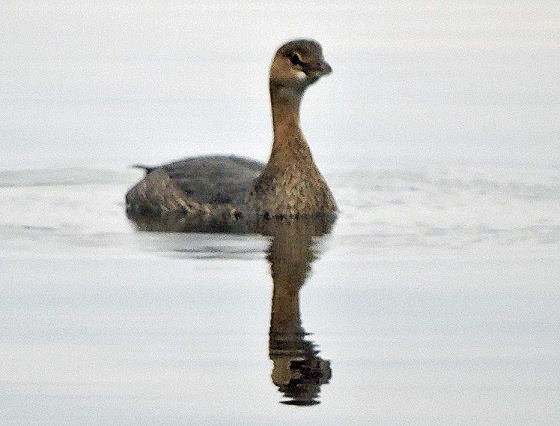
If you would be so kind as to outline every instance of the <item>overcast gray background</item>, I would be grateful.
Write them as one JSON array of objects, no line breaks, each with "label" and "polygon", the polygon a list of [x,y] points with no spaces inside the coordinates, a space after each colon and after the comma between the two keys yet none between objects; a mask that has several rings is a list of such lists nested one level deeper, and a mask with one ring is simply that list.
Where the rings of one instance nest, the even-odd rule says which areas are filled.
[{"label": "overcast gray background", "polygon": [[293,37],[311,37],[320,41],[335,73],[309,90],[303,110],[303,127],[319,162],[332,165],[337,161],[399,161],[484,160],[545,165],[560,163],[560,3],[556,1],[422,1],[280,2],[82,1],[1,1],[0,6],[0,167],[11,168],[64,164],[159,162],[187,155],[211,152],[236,153],[265,160],[269,153],[271,136],[267,86],[268,65],[277,45]]}]

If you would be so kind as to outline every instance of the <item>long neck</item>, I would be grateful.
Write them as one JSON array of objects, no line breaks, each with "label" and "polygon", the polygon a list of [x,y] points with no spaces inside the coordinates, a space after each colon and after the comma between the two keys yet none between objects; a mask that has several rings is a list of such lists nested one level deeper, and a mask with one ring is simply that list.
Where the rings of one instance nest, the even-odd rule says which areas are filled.
[{"label": "long neck", "polygon": [[277,161],[284,162],[296,158],[300,161],[304,158],[311,160],[311,154],[300,127],[300,107],[301,101],[304,91],[282,87],[270,84],[270,93],[273,123],[274,139],[272,148],[271,161]]}]

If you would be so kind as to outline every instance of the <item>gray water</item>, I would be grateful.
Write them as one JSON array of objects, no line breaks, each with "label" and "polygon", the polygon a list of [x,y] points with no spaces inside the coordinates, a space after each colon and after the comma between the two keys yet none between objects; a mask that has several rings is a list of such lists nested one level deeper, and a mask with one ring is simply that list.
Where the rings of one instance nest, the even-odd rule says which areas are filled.
[{"label": "gray water", "polygon": [[[276,424],[280,422],[315,423],[517,423],[552,424],[560,421],[560,314],[560,210],[560,178],[559,169],[466,168],[369,169],[335,169],[326,174],[342,210],[331,234],[304,242],[293,235],[284,241],[257,235],[141,233],[124,216],[123,194],[139,175],[137,171],[102,169],[51,169],[1,172],[0,203],[11,207],[0,223],[2,241],[0,303],[0,416],[4,424],[119,423],[153,423]],[[271,309],[288,317],[284,331],[302,326],[304,334],[271,337],[279,321],[271,322]],[[307,385],[297,382],[302,373],[290,366],[299,363],[312,366]],[[279,403],[296,400],[293,388],[300,391],[299,401],[320,403],[305,407]]]},{"label": "gray water", "polygon": [[268,66],[277,46],[292,38],[313,37],[322,43],[326,59],[335,71],[310,89],[303,104],[303,124],[316,157],[322,161],[390,158],[399,159],[492,161],[555,165],[560,161],[560,66],[560,4],[555,0],[471,0],[461,1],[429,0],[238,2],[225,0],[209,2],[103,0],[94,3],[86,0],[3,0],[0,4],[0,32],[3,42],[0,51],[0,166],[63,164],[70,167],[112,160],[124,164],[162,162],[188,155],[210,153],[233,153],[266,160],[271,136],[267,86]]},{"label": "gray water", "polygon": [[[560,7],[556,1],[505,1],[255,2],[101,1],[6,1],[0,2],[0,204],[0,424],[560,424],[560,130]],[[142,174],[127,167],[138,162],[153,164],[202,153],[235,153],[265,161],[271,138],[266,71],[275,48],[286,39],[305,36],[319,39],[334,73],[311,87],[304,98],[302,124],[314,155],[340,206],[340,214],[330,233],[313,237],[303,229],[286,229],[275,235],[139,233],[124,214],[124,193]]]}]

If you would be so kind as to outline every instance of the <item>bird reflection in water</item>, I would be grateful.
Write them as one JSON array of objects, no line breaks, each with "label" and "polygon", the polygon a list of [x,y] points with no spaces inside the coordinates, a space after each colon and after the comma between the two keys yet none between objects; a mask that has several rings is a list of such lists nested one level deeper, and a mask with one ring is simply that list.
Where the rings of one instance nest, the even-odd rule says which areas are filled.
[{"label": "bird reflection in water", "polygon": [[328,383],[331,377],[330,361],[320,357],[318,348],[313,341],[306,339],[308,335],[302,326],[300,311],[299,293],[309,273],[311,264],[318,256],[315,238],[328,233],[333,221],[323,220],[299,220],[290,223],[276,222],[268,232],[272,237],[267,258],[270,262],[273,285],[271,316],[269,335],[269,356],[273,363],[272,380],[287,400],[280,401],[284,404],[307,406],[318,404],[321,385]]},{"label": "bird reflection in water", "polygon": [[[273,363],[272,380],[285,399],[280,402],[283,404],[305,406],[319,404],[320,385],[328,383],[332,374],[329,360],[321,358],[316,344],[307,338],[308,334],[302,326],[299,293],[309,274],[313,262],[318,256],[318,241],[331,231],[334,219],[331,215],[312,218],[284,219],[273,219],[254,222],[224,231],[239,233],[260,233],[271,237],[271,242],[267,252],[267,258],[270,263],[273,282],[273,288],[269,338],[269,356]],[[139,230],[156,231],[193,232],[193,228],[185,228],[183,222],[179,220],[175,222],[168,218],[165,222],[152,220],[146,217],[133,218]],[[217,232],[214,228],[198,228],[197,232]]]}]

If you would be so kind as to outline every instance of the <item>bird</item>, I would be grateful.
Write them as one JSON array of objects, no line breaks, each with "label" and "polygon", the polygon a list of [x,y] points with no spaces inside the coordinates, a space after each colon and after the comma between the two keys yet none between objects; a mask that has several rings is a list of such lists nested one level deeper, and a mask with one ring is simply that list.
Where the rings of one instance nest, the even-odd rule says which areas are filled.
[{"label": "bird", "polygon": [[269,89],[272,114],[273,138],[271,153],[267,163],[231,155],[214,155],[188,158],[155,167],[136,165],[146,171],[145,177],[126,193],[126,215],[144,229],[195,231],[227,231],[245,224],[273,220],[290,220],[301,218],[336,216],[338,209],[334,196],[314,161],[310,148],[300,127],[300,107],[303,95],[308,87],[332,72],[332,67],[324,59],[321,45],[317,41],[308,39],[290,40],[278,48],[271,63],[269,73]]}]

